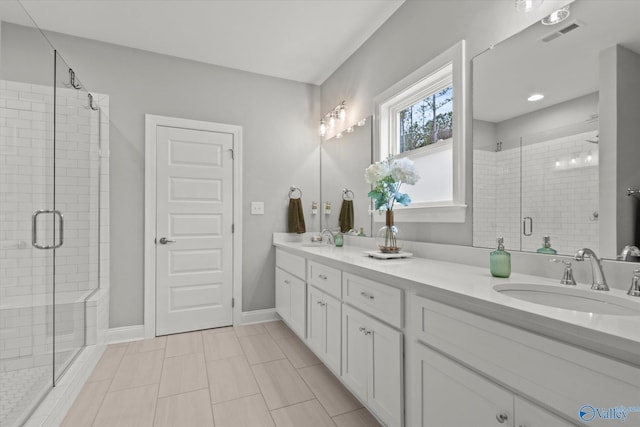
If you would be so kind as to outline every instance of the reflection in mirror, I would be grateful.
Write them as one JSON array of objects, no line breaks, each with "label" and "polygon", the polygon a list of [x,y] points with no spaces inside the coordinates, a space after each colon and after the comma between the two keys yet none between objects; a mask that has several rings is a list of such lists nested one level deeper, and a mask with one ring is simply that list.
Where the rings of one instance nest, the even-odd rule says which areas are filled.
[{"label": "reflection in mirror", "polygon": [[[354,126],[351,133],[344,132],[341,138],[332,138],[322,143],[321,158],[321,196],[322,200],[320,212],[322,228],[336,229],[340,227],[339,217],[342,205],[345,199],[353,199],[353,228],[359,232],[361,227],[366,236],[372,236],[372,226],[370,210],[371,204],[368,194],[371,186],[365,181],[364,171],[371,163],[372,148],[371,144],[372,120],[369,116],[362,126]],[[325,209],[327,202],[331,207],[330,213]],[[344,194],[344,190],[349,190],[348,194]]]},{"label": "reflection in mirror", "polygon": [[[637,135],[640,131],[640,31],[636,22],[640,12],[640,1],[577,1],[571,3],[571,17],[554,27],[537,23],[473,59],[474,164],[473,246],[494,247],[496,236],[504,236],[507,248],[534,252],[543,246],[543,236],[550,235],[552,247],[560,254],[573,255],[580,247],[589,247],[604,258],[615,259],[626,245],[638,245],[638,203],[626,194],[626,188],[640,186],[640,175],[637,160],[640,156]],[[543,98],[536,101],[527,100],[532,94],[543,94]]]}]

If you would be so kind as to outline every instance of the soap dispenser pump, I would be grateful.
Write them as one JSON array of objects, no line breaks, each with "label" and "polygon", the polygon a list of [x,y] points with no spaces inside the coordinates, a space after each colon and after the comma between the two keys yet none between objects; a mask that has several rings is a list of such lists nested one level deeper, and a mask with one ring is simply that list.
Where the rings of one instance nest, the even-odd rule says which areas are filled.
[{"label": "soap dispenser pump", "polygon": [[511,271],[511,264],[510,253],[505,250],[504,245],[504,241],[503,237],[497,237],[498,248],[490,253],[490,271],[492,276],[502,278],[509,278]]},{"label": "soap dispenser pump", "polygon": [[537,253],[549,254],[553,254],[554,255],[558,253],[555,249],[551,248],[550,240],[550,236],[546,235],[543,238],[543,247],[537,249]]}]

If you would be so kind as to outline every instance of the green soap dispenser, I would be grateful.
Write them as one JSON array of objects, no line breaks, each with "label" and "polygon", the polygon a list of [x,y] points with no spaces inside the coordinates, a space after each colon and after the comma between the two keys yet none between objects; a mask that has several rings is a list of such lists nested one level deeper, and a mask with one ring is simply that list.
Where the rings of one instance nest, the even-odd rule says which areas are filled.
[{"label": "green soap dispenser", "polygon": [[505,251],[504,246],[504,241],[503,237],[498,237],[497,240],[498,246],[497,250],[490,252],[490,271],[492,276],[502,278],[509,278],[511,271],[511,261],[509,252]]},{"label": "green soap dispenser", "polygon": [[553,255],[557,254],[557,251],[551,247],[550,241],[550,237],[547,235],[543,237],[543,247],[537,249],[537,253],[549,254],[553,254]]}]

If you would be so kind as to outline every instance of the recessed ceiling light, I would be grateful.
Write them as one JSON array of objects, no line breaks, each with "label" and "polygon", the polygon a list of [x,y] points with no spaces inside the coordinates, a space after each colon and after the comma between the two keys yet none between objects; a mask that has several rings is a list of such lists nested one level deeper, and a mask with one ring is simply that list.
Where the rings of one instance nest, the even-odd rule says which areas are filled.
[{"label": "recessed ceiling light", "polygon": [[555,11],[541,20],[542,25],[554,25],[559,23],[565,20],[569,17],[570,13],[570,9],[569,5]]},{"label": "recessed ceiling light", "polygon": [[527,100],[532,102],[534,101],[538,101],[544,98],[544,95],[542,94],[536,93],[538,94],[533,94],[527,98]]}]

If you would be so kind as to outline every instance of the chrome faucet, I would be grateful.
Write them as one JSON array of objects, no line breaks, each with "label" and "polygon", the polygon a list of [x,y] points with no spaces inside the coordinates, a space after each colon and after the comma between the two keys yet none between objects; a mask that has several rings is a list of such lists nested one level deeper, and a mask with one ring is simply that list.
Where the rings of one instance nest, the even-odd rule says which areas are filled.
[{"label": "chrome faucet", "polygon": [[623,249],[621,253],[618,257],[618,260],[624,261],[628,261],[630,257],[640,257],[640,249],[636,246],[626,245]]},{"label": "chrome faucet", "polygon": [[331,245],[335,244],[335,237],[333,233],[328,229],[323,229],[321,232],[322,239],[324,240],[324,237],[326,233],[327,235],[327,244],[331,244]]},{"label": "chrome faucet", "polygon": [[577,251],[574,258],[577,261],[584,261],[584,257],[587,256],[590,258],[592,271],[592,284],[591,289],[595,290],[604,291],[610,291],[606,281],[602,267],[601,260],[597,256],[594,251],[588,248],[582,248]]}]

